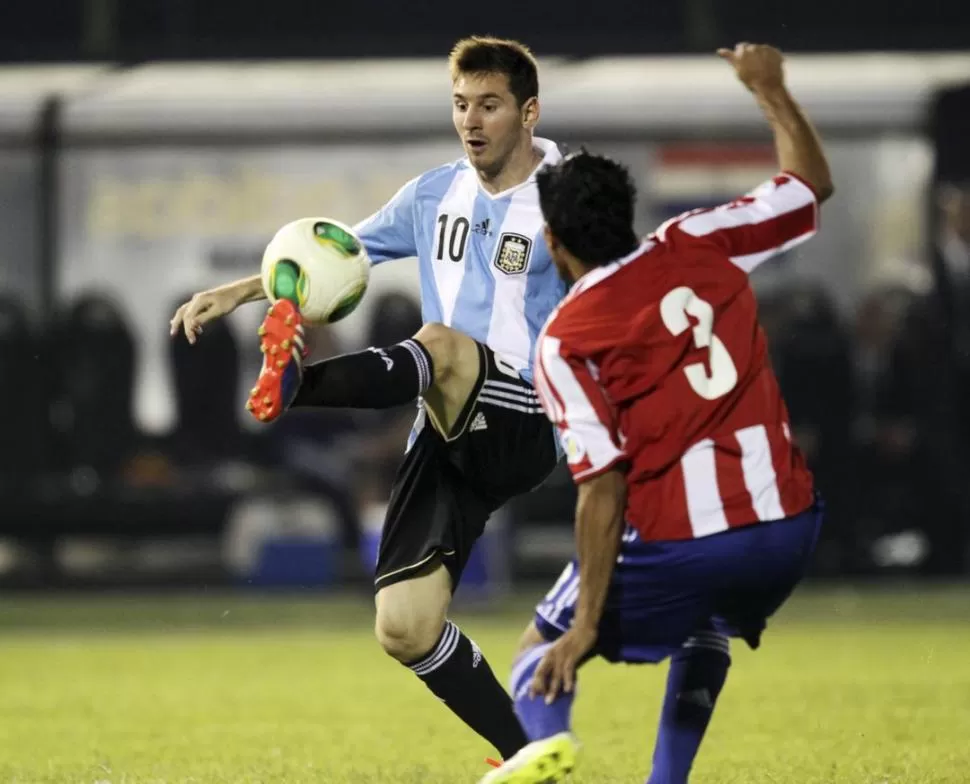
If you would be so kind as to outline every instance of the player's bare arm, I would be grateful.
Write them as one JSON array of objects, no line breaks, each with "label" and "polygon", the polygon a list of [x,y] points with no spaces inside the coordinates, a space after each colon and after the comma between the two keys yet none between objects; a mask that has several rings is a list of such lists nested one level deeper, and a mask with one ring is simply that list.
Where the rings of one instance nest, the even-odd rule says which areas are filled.
[{"label": "player's bare arm", "polygon": [[743,43],[732,49],[719,49],[718,54],[733,66],[740,81],[751,91],[765,115],[772,129],[780,168],[798,176],[812,186],[821,202],[829,198],[834,192],[829,166],[818,135],[813,126],[787,88],[784,73],[784,58],[779,50],[771,46]]},{"label": "player's bare arm", "polygon": [[624,473],[617,469],[612,469],[579,485],[575,527],[576,543],[580,574],[576,614],[571,628],[548,651],[536,671],[531,687],[532,695],[545,695],[547,702],[551,702],[561,689],[567,693],[573,690],[576,669],[594,645],[620,547],[624,523],[623,517],[626,505],[626,482]]},{"label": "player's bare arm", "polygon": [[194,295],[190,300],[179,307],[170,322],[170,334],[174,336],[182,328],[189,343],[194,344],[204,324],[214,321],[231,313],[242,304],[261,300],[266,298],[262,285],[260,275],[254,275]]}]

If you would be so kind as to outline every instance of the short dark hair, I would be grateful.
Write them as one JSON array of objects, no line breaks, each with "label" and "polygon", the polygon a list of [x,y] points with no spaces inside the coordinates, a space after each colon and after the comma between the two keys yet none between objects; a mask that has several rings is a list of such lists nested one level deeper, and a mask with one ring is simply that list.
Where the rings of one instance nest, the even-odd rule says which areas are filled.
[{"label": "short dark hair", "polygon": [[627,168],[610,158],[581,151],[567,156],[557,164],[545,167],[538,172],[537,177],[540,204],[544,219],[554,235],[571,253],[587,266],[601,266],[624,256],[636,247],[637,239],[633,225],[637,189]]},{"label": "short dark hair", "polygon": [[539,96],[538,71],[536,60],[527,46],[514,40],[479,36],[473,36],[457,41],[449,56],[449,65],[452,81],[455,82],[461,75],[472,74],[502,74],[507,77],[510,91],[515,97],[520,108],[528,99]]}]

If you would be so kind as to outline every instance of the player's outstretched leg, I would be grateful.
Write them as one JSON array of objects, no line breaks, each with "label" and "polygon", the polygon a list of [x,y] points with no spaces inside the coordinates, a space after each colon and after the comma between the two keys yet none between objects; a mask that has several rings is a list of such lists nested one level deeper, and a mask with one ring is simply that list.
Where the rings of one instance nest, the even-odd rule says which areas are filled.
[{"label": "player's outstretched leg", "polygon": [[384,650],[415,673],[440,700],[472,729],[495,746],[505,759],[512,756],[528,742],[513,710],[510,697],[496,677],[476,644],[446,617],[451,598],[450,575],[439,563],[429,573],[383,587],[377,594],[376,635]]},{"label": "player's outstretched leg", "polygon": [[713,631],[703,631],[695,634],[671,658],[666,689],[654,751],[652,770],[646,784],[686,784],[690,770],[710,721],[716,701],[724,684],[730,664],[729,641],[727,637]]},{"label": "player's outstretched leg", "polygon": [[[431,352],[420,339],[421,334],[393,346],[369,349],[302,366],[303,324],[298,308],[287,300],[280,300],[271,307],[259,330],[264,360],[260,375],[251,393],[247,407],[258,420],[266,422],[276,419],[290,406],[346,407],[376,409],[388,408],[408,403],[426,392],[434,381],[435,364]],[[298,343],[300,351],[293,350]]]}]

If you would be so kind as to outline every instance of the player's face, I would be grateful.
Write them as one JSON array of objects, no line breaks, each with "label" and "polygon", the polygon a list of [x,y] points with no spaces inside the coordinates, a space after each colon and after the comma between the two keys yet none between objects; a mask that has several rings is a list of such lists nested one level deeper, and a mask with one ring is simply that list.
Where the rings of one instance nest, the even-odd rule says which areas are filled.
[{"label": "player's face", "polygon": [[510,92],[507,77],[503,74],[486,73],[461,75],[454,83],[453,96],[453,122],[472,165],[480,171],[493,175],[501,171],[524,134],[531,130],[536,103],[533,98],[520,108],[514,95]]}]

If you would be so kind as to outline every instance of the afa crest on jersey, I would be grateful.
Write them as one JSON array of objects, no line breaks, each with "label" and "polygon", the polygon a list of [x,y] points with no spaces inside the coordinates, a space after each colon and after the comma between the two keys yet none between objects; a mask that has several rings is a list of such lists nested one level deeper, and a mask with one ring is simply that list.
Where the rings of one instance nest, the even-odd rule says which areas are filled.
[{"label": "afa crest on jersey", "polygon": [[500,238],[494,263],[497,268],[508,275],[520,274],[527,269],[532,244],[532,240],[522,235],[511,233],[503,233]]}]

